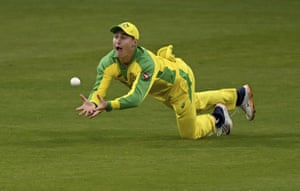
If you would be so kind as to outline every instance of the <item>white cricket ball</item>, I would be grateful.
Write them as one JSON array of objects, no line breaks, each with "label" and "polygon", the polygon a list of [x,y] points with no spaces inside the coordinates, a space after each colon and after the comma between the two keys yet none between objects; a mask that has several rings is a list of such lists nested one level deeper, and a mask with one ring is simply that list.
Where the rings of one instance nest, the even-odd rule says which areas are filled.
[{"label": "white cricket ball", "polygon": [[77,77],[72,77],[70,81],[71,86],[79,86],[81,82],[79,78]]}]

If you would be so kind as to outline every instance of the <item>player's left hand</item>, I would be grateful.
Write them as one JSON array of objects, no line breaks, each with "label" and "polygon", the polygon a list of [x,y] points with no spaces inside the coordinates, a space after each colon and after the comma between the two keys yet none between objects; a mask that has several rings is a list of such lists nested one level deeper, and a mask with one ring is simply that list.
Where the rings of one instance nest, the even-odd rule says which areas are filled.
[{"label": "player's left hand", "polygon": [[99,98],[100,103],[94,110],[94,111],[90,116],[89,114],[89,118],[92,118],[96,116],[106,110],[107,106],[107,102],[99,95],[97,95],[98,100]]}]

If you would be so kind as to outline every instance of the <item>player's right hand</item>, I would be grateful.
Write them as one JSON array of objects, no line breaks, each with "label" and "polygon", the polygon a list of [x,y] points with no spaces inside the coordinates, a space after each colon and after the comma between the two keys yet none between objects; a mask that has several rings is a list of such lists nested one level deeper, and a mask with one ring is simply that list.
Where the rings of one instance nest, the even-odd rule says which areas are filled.
[{"label": "player's right hand", "polygon": [[81,112],[79,114],[80,116],[85,115],[86,117],[90,117],[93,116],[94,113],[96,108],[96,105],[89,101],[84,95],[80,94],[80,98],[81,98],[83,103],[82,104],[82,105],[76,108],[76,110]]}]

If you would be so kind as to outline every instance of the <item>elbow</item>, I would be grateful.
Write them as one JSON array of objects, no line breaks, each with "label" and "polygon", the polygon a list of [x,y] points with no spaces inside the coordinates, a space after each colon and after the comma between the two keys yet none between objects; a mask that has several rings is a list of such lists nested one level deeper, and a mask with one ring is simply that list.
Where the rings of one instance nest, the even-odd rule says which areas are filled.
[{"label": "elbow", "polygon": [[142,101],[142,100],[138,101],[137,101],[131,104],[133,105],[130,105],[134,108],[135,107],[139,107],[141,105]]},{"label": "elbow", "polygon": [[143,100],[136,100],[128,103],[128,108],[132,108],[139,107],[141,104]]}]

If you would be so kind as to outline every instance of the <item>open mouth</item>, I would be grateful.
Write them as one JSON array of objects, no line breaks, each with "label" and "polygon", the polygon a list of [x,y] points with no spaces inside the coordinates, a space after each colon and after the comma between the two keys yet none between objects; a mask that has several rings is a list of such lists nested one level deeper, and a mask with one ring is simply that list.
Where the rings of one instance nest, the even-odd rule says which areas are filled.
[{"label": "open mouth", "polygon": [[123,49],[119,46],[118,46],[114,48],[118,51],[122,50]]}]

